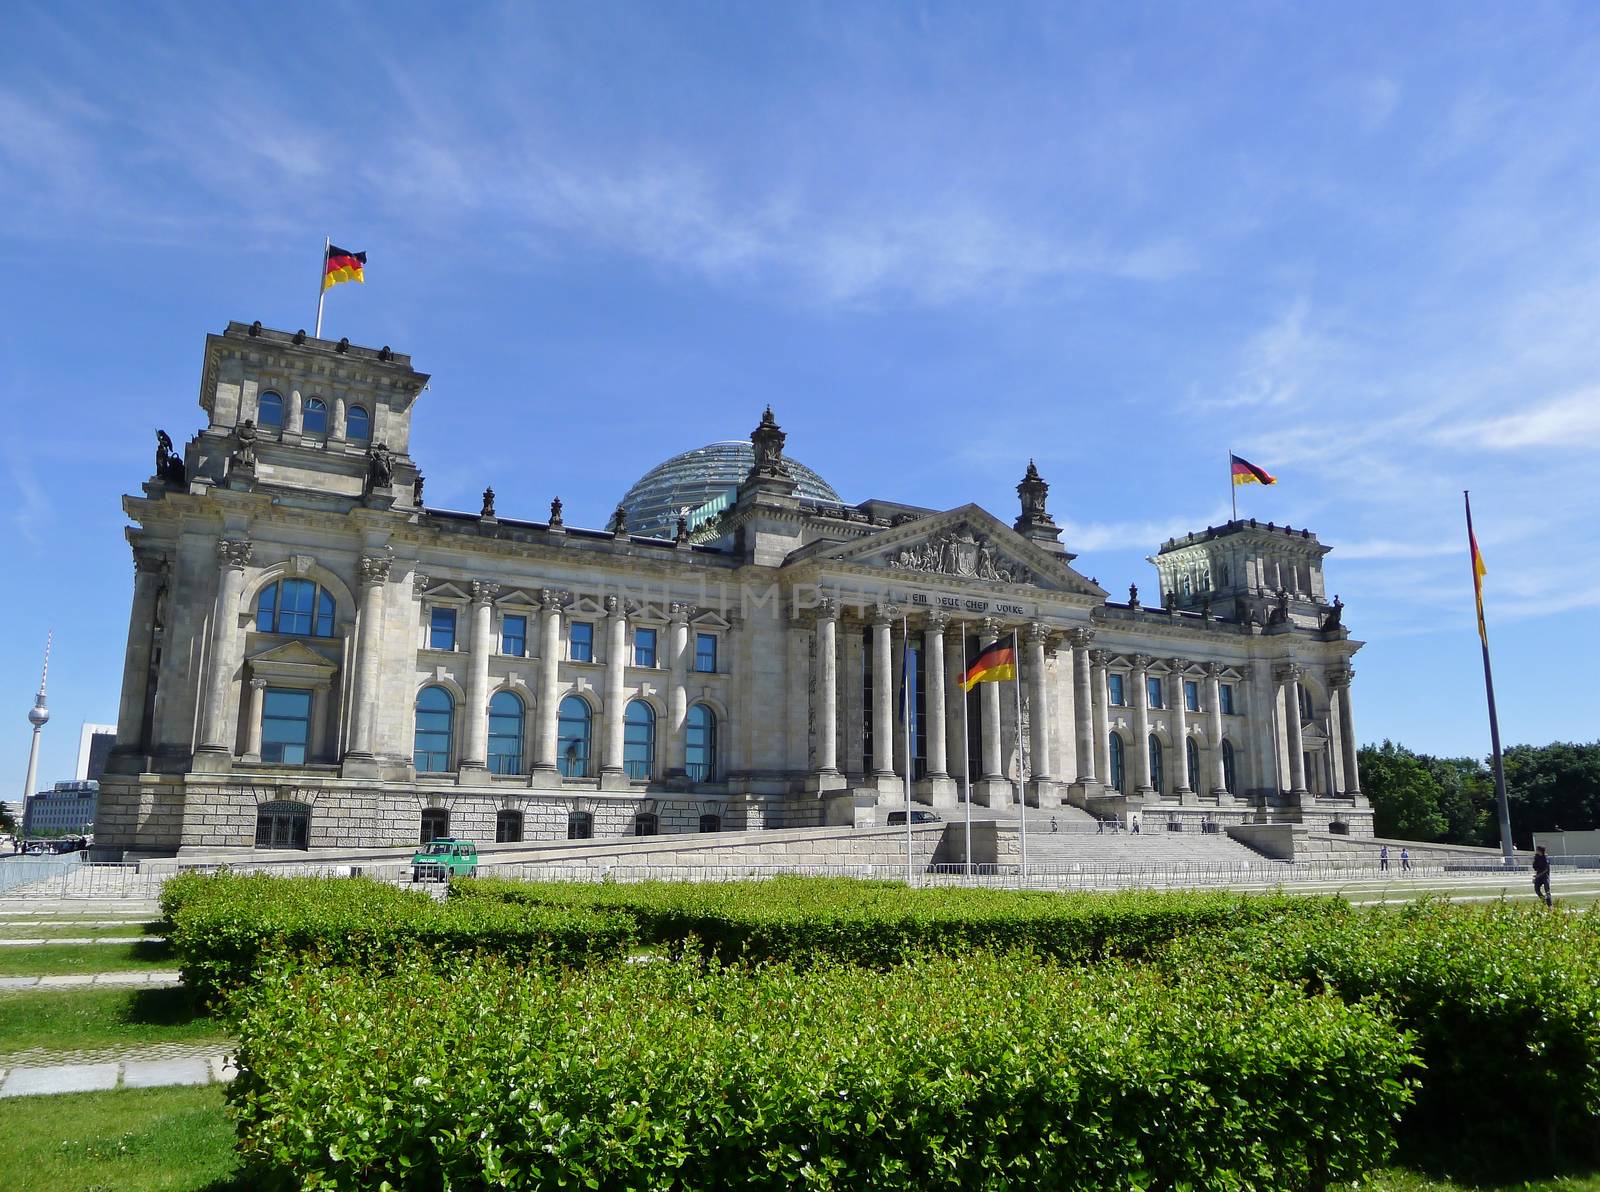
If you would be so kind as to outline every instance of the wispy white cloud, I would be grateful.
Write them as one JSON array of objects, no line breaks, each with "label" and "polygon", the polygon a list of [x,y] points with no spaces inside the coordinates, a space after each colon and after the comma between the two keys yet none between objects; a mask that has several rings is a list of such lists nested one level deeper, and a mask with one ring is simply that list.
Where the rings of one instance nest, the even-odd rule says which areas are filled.
[{"label": "wispy white cloud", "polygon": [[1439,440],[1449,444],[1499,451],[1510,451],[1528,448],[1559,448],[1590,450],[1600,442],[1600,386],[1593,386],[1551,400],[1523,411],[1480,420],[1461,427],[1442,427],[1438,432]]}]

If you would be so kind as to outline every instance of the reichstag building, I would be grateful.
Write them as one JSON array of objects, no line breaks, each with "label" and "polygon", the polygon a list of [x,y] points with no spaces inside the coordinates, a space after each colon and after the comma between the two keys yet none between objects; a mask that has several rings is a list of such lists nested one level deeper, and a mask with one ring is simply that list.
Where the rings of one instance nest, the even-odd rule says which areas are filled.
[{"label": "reichstag building", "polygon": [[[233,322],[207,339],[198,399],[205,421],[180,452],[161,434],[154,474],[125,502],[135,574],[115,751],[102,782],[97,848],[137,856],[202,856],[213,850],[405,846],[440,834],[503,842],[869,823],[902,800],[907,766],[915,800],[956,809],[969,786],[975,806],[1075,807],[1122,820],[1151,812],[1223,823],[1269,820],[1370,836],[1372,811],[1360,793],[1351,697],[1353,641],[1323,583],[1324,546],[1309,531],[1237,519],[1160,545],[1154,599],[1117,601],[1080,571],[1047,507],[1048,484],[1028,462],[1010,520],[968,503],[940,511],[876,498],[852,505],[786,452],[786,436],[769,408],[748,437],[674,455],[626,490],[605,528],[566,526],[558,499],[541,522],[498,514],[491,490],[476,513],[430,508],[410,441],[412,411],[428,381],[403,354]],[[983,646],[1015,633],[1019,683],[960,689],[961,673]]]}]

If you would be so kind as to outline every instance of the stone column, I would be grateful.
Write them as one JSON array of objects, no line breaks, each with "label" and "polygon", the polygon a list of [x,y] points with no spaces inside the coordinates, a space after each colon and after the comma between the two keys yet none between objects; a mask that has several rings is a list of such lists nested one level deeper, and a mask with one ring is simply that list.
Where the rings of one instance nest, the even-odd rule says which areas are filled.
[{"label": "stone column", "polygon": [[1351,683],[1354,668],[1344,667],[1333,671],[1329,678],[1337,698],[1343,774],[1343,795],[1353,797],[1361,795],[1359,776],[1358,749],[1353,723],[1353,713],[1351,703]]},{"label": "stone column", "polygon": [[1300,687],[1299,680],[1303,672],[1299,665],[1290,663],[1278,668],[1277,677],[1283,689],[1291,795],[1303,797],[1307,794],[1302,725],[1300,711]]},{"label": "stone column", "polygon": [[946,669],[944,653],[944,638],[949,622],[948,614],[934,613],[929,616],[924,631],[924,662],[923,671],[925,690],[927,757],[928,778],[948,777],[946,741]]},{"label": "stone column", "polygon": [[267,684],[264,678],[252,677],[247,686],[248,696],[240,713],[245,719],[247,734],[247,744],[244,760],[248,762],[261,762],[263,730],[264,693]]},{"label": "stone column", "polygon": [[[873,650],[873,756],[874,774],[879,780],[891,780],[895,777],[894,762],[894,679],[892,657],[891,627],[898,614],[898,609],[892,605],[880,603],[874,609],[872,638]],[[886,789],[884,781],[879,782],[880,789]]]},{"label": "stone column", "polygon": [[1211,739],[1211,792],[1217,795],[1220,802],[1226,789],[1226,776],[1223,755],[1223,724],[1220,694],[1220,675],[1223,667],[1215,662],[1207,662],[1205,666],[1207,707],[1209,720],[1209,735]]},{"label": "stone column", "polygon": [[156,611],[161,591],[166,579],[167,565],[165,558],[152,552],[135,550],[135,578],[119,703],[116,748],[128,752],[137,752],[145,746],[144,712],[147,705]]},{"label": "stone column", "polygon": [[1176,780],[1173,791],[1181,797],[1193,794],[1199,777],[1188,772],[1187,726],[1187,705],[1184,680],[1184,668],[1188,665],[1184,659],[1174,658],[1169,660],[1171,693],[1170,700],[1175,755],[1173,772]]},{"label": "stone column", "polygon": [[1092,674],[1092,695],[1095,768],[1100,782],[1109,789],[1113,777],[1109,765],[1109,723],[1107,703],[1107,666],[1111,654],[1104,650],[1094,650],[1090,654],[1093,667]]},{"label": "stone column", "polygon": [[290,391],[283,429],[283,434],[298,436],[302,430],[303,418],[303,398],[300,390],[296,388]]},{"label": "stone column", "polygon": [[623,602],[618,596],[609,596],[604,600],[608,622],[608,644],[605,678],[605,721],[604,750],[600,775],[603,782],[626,782],[623,766],[625,718],[624,711],[624,690],[627,644],[627,613]]},{"label": "stone column", "polygon": [[364,760],[375,756],[374,729],[380,670],[380,643],[384,615],[385,591],[391,568],[391,556],[386,552],[381,555],[362,557],[359,562],[360,589],[359,620],[355,657],[355,671],[351,702],[352,715],[349,756]]},{"label": "stone column", "polygon": [[556,760],[558,720],[559,665],[561,652],[562,608],[559,594],[545,588],[540,592],[542,625],[534,770],[541,785],[558,786],[560,781]]},{"label": "stone column", "polygon": [[244,583],[244,570],[251,558],[253,545],[248,539],[219,539],[218,544],[220,571],[212,618],[208,676],[201,709],[200,742],[198,752],[228,758],[233,753],[225,713],[228,692],[234,667],[233,659],[239,606]]},{"label": "stone column", "polygon": [[1030,804],[1043,807],[1053,793],[1053,768],[1050,749],[1050,719],[1045,647],[1050,632],[1042,623],[1034,622],[1029,625],[1026,636],[1029,679],[1030,715],[1031,778],[1029,784],[1032,788]]},{"label": "stone column", "polygon": [[331,410],[328,437],[330,441],[337,440],[343,440],[346,436],[346,399],[340,395],[333,398]]},{"label": "stone column", "polygon": [[474,581],[470,584],[471,598],[469,645],[470,655],[464,715],[463,747],[458,771],[482,771],[487,769],[487,712],[489,677],[489,661],[492,650],[492,602],[499,589],[497,584]]},{"label": "stone column", "polygon": [[690,604],[673,602],[669,607],[670,625],[668,643],[668,657],[670,672],[668,703],[668,758],[665,776],[668,781],[686,781],[686,739],[688,651]]},{"label": "stone column", "polygon": [[[1012,798],[1011,785],[1005,776],[1002,749],[1003,728],[1000,695],[1002,683],[979,683],[982,758],[981,763],[982,777],[981,792],[975,800],[989,806],[1009,806]],[[999,623],[993,619],[984,619],[980,633],[980,650],[988,648],[999,639]]]},{"label": "stone column", "polygon": [[1132,658],[1134,695],[1134,728],[1135,772],[1137,776],[1137,793],[1144,795],[1154,794],[1150,761],[1149,740],[1148,691],[1148,669],[1154,658],[1144,655],[1137,655]]},{"label": "stone column", "polygon": [[945,680],[947,715],[947,766],[961,789],[969,774],[965,710],[963,705],[968,696],[961,688],[967,664],[966,655],[965,623],[957,623],[948,630],[949,640],[946,644],[946,669]]},{"label": "stone column", "polygon": [[828,779],[838,775],[838,721],[837,706],[838,684],[838,604],[833,598],[823,598],[818,602],[816,648],[818,669],[816,683],[817,706],[816,712],[817,756],[816,762],[818,773]]},{"label": "stone column", "polygon": [[1075,714],[1077,741],[1078,783],[1085,787],[1084,794],[1089,793],[1087,787],[1097,782],[1096,754],[1095,701],[1089,654],[1089,645],[1093,638],[1093,630],[1085,628],[1073,629],[1071,636],[1075,693]]}]

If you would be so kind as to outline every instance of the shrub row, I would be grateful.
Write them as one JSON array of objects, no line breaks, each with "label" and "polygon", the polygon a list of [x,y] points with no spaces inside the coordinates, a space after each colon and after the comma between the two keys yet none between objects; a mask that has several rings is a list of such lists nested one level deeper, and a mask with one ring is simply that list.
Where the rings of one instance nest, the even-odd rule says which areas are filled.
[{"label": "shrub row", "polygon": [[491,901],[546,908],[582,907],[625,912],[638,921],[641,942],[678,948],[690,940],[708,957],[728,962],[778,960],[796,964],[824,958],[883,967],[930,951],[1023,950],[1070,961],[1147,956],[1180,935],[1218,930],[1243,922],[1277,922],[1286,918],[1316,922],[1349,916],[1349,905],[1338,899],[1228,893],[1150,892],[1067,894],[950,888],[909,889],[899,883],[789,877],[760,882],[595,884],[521,882],[483,878],[454,882],[449,893],[453,902]]},{"label": "shrub row", "polygon": [[1248,987],[1219,977],[1166,981],[1155,967],[1112,962],[1090,969],[1063,968],[1024,954],[930,957],[885,970],[846,966],[719,966],[694,960],[599,964],[579,974],[511,967],[497,960],[420,967],[405,976],[319,966],[276,965],[240,996],[239,1075],[229,1088],[244,1153],[260,1186],[307,1187],[904,1189],[1177,1187],[1243,1189],[1323,1188],[1381,1163],[1393,1146],[1393,1122],[1410,1095],[1408,1041],[1377,1011],[1281,986]]},{"label": "shrub row", "polygon": [[484,900],[437,903],[427,895],[363,879],[287,878],[222,874],[173,878],[165,887],[162,906],[186,986],[207,1003],[247,981],[268,952],[314,953],[324,960],[390,971],[406,955],[498,954],[511,961],[581,964],[593,958],[619,956],[632,944],[636,930],[627,915],[580,907],[524,907]]},{"label": "shrub row", "polygon": [[1330,992],[1352,1003],[1371,998],[1414,1034],[1425,1071],[1415,1105],[1402,1123],[1401,1136],[1408,1157],[1431,1166],[1500,1177],[1600,1160],[1600,912],[1553,914],[1540,907],[1506,903],[1480,908],[1434,902],[1394,911],[1373,911],[1316,923],[1286,919],[1272,925],[1252,924],[1201,940],[1175,941],[1167,962],[1179,973],[1210,967],[1250,971],[1260,982],[1291,982],[1313,993]]}]

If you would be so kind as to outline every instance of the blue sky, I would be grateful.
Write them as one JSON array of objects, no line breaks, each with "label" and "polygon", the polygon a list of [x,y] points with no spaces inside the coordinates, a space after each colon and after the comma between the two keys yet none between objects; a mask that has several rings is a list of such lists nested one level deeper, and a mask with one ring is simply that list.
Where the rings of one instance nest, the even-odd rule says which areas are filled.
[{"label": "blue sky", "polygon": [[203,335],[234,319],[310,327],[322,236],[371,255],[367,283],[331,292],[324,332],[408,352],[435,379],[419,408],[414,446],[433,504],[469,509],[492,482],[502,515],[540,518],[558,493],[570,524],[600,525],[628,484],[669,453],[748,431],[770,401],[798,456],[853,501],[879,496],[945,508],[973,500],[1010,519],[1026,460],[1036,458],[1080,566],[1114,592],[1156,588],[1146,557],[1164,537],[1226,519],[1229,446],[1279,475],[1277,488],[1243,490],[1240,512],[1318,531],[1357,637],[1357,731],[1434,752],[1485,754],[1487,733],[1461,516],[1461,489],[1473,489],[1506,741],[1600,736],[1596,467],[1600,455],[1600,6],[1577,4],[708,4],[429,6],[6,5],[0,20],[0,391],[12,430],[0,446],[0,547],[11,566],[0,653],[14,717],[0,737],[0,777],[21,785],[30,704],[46,629],[57,631],[41,781],[69,776],[80,721],[114,718],[132,574],[118,499],[149,475],[155,427],[192,435]]}]

